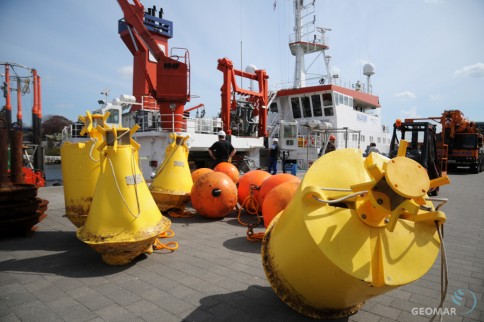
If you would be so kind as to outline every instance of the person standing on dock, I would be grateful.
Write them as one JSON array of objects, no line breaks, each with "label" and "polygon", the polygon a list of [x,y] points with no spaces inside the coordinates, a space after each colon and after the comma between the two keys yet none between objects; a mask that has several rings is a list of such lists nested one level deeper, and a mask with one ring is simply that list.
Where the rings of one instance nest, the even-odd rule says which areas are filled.
[{"label": "person standing on dock", "polygon": [[380,152],[376,145],[377,144],[373,142],[369,144],[371,145],[370,146],[368,150],[368,154],[371,154],[369,153],[374,152],[380,154]]},{"label": "person standing on dock", "polygon": [[[330,135],[329,140],[329,141],[327,144],[326,149],[324,154],[326,154],[328,153],[336,150],[335,143],[336,138],[334,135]],[[323,147],[319,150],[318,157],[321,157],[323,153]]]},{"label": "person standing on dock", "polygon": [[279,157],[280,149],[277,138],[274,138],[272,144],[270,148],[270,156],[269,163],[268,172],[274,175],[277,174],[277,162]]},{"label": "person standing on dock", "polygon": [[213,169],[218,164],[222,162],[231,162],[232,157],[236,154],[236,150],[228,140],[226,140],[226,134],[223,130],[218,132],[218,141],[213,144],[208,150],[210,157],[214,160]]}]

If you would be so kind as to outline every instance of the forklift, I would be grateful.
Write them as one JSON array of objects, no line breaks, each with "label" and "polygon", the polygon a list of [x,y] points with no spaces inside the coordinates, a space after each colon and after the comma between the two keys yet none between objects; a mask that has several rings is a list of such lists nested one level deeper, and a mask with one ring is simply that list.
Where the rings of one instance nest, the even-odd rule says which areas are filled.
[{"label": "forklift", "polygon": [[[398,148],[401,139],[409,142],[406,154],[406,157],[410,158],[420,164],[426,169],[431,180],[437,178],[447,175],[447,160],[446,145],[437,142],[436,128],[436,124],[425,121],[415,121],[411,119],[405,119],[405,121],[397,120],[394,124],[392,137],[390,145],[389,157],[393,158],[397,156]],[[429,196],[437,196],[439,191],[439,187],[431,189],[428,193]]]}]

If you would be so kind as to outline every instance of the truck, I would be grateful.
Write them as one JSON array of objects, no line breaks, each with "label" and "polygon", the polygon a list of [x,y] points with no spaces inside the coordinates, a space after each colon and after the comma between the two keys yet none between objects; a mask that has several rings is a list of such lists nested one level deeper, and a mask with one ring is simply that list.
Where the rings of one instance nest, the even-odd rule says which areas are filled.
[{"label": "truck", "polygon": [[471,173],[478,173],[484,170],[484,160],[483,131],[482,127],[479,127],[477,122],[469,121],[460,110],[445,110],[440,118],[440,123],[442,127],[442,131],[438,140],[438,144],[442,145],[444,144],[448,146],[448,165],[449,169],[454,169],[460,166],[464,167],[468,167]]},{"label": "truck", "polygon": [[[432,164],[426,164],[434,157],[440,172],[447,172],[447,170],[454,170],[458,167],[467,167],[471,173],[478,173],[484,170],[484,145],[483,147],[484,122],[477,122],[469,121],[461,110],[445,110],[441,116],[422,118],[405,119],[404,122],[398,121],[394,126],[394,133],[390,149],[390,156],[395,148],[395,131],[402,131],[401,138],[411,137],[410,153],[419,154],[411,157],[418,161],[427,169]],[[423,142],[423,138],[429,136],[428,131],[435,133],[435,146],[432,152],[432,144]],[[413,133],[422,133],[417,136],[422,138],[416,139]],[[420,152],[415,152],[416,147]],[[440,128],[440,132],[436,133]],[[420,157],[422,162],[419,161]]]}]

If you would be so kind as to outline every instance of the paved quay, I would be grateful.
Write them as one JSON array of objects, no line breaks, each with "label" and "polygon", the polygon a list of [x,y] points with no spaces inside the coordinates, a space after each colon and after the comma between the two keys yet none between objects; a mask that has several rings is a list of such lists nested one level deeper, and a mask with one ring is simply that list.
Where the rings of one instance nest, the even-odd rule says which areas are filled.
[{"label": "paved quay", "polygon": [[[160,251],[142,256],[127,266],[115,267],[104,264],[98,254],[76,238],[75,228],[65,216],[62,187],[39,188],[39,196],[50,201],[47,216],[38,226],[38,230],[29,237],[0,238],[0,321],[240,321],[315,321],[292,310],[276,296],[265,277],[260,256],[260,243],[246,241],[245,228],[238,224],[235,212],[221,220],[210,220],[197,216],[190,218],[171,218],[176,236],[170,239],[179,242],[179,249],[171,253]],[[443,313],[443,321],[484,321],[484,213],[483,209],[484,173],[472,175],[460,171],[449,176],[453,184],[441,188],[440,196],[450,199],[442,210],[446,213],[445,238],[449,283]],[[430,271],[418,281],[368,301],[357,314],[337,321],[428,321],[432,310],[438,307],[440,299],[440,258]]]}]

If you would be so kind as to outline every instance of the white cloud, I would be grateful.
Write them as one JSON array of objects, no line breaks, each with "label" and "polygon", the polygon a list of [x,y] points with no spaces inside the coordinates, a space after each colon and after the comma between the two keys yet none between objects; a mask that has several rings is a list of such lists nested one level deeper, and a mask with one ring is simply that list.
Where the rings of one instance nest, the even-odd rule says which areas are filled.
[{"label": "white cloud", "polygon": [[403,92],[397,93],[396,92],[395,97],[400,98],[406,100],[415,99],[416,97],[417,96],[413,93],[409,91],[405,91]]},{"label": "white cloud", "polygon": [[412,118],[421,118],[421,117],[417,112],[417,107],[415,106],[412,107],[406,110],[400,110],[400,115],[401,119]]},{"label": "white cloud", "polygon": [[484,64],[482,63],[476,63],[476,64],[468,66],[466,66],[458,70],[454,73],[456,77],[462,76],[467,77],[484,78]]},{"label": "white cloud", "polygon": [[117,71],[121,76],[122,79],[131,79],[131,78],[133,74],[133,66],[131,65],[127,66],[124,66],[117,69]]}]

